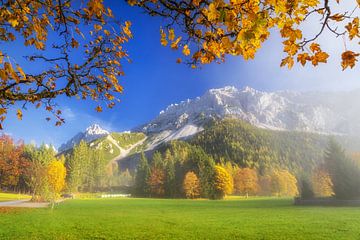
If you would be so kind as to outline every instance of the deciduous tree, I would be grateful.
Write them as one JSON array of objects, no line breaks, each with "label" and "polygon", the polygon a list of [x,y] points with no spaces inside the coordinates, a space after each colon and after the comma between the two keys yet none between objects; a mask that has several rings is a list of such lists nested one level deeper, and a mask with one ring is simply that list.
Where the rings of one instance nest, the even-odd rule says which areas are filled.
[{"label": "deciduous tree", "polygon": [[[61,0],[38,1],[24,0],[5,0],[0,7],[0,42],[10,44],[23,44],[28,50],[24,52],[26,64],[19,64],[20,60],[11,55],[3,47],[0,53],[0,123],[5,119],[8,109],[21,101],[23,107],[29,104],[44,108],[55,117],[56,125],[60,125],[65,121],[61,116],[61,110],[57,107],[55,99],[60,96],[73,97],[80,99],[106,100],[107,107],[112,108],[118,99],[118,95],[123,89],[118,79],[123,75],[122,64],[123,60],[127,60],[128,55],[122,46],[133,36],[130,30],[131,23],[127,21],[121,24],[116,21],[111,10],[104,5],[102,0],[87,0],[83,1]],[[18,119],[22,118],[22,111],[18,108],[17,113]],[[95,111],[102,111],[102,107],[98,105]],[[42,67],[30,69],[35,64]]]},{"label": "deciduous tree", "polygon": [[[352,0],[346,9],[342,9],[341,4],[346,1],[333,2],[328,0],[300,0],[296,1],[278,0],[233,0],[229,1],[219,0],[202,1],[198,0],[184,1],[180,2],[168,0],[128,0],[128,4],[139,6],[152,16],[159,16],[165,19],[165,27],[160,29],[160,43],[165,46],[169,45],[173,49],[180,49],[185,57],[189,56],[189,63],[194,67],[198,64],[205,64],[213,62],[223,62],[227,55],[243,56],[244,59],[252,59],[274,29],[278,30],[283,41],[283,49],[285,56],[280,65],[291,68],[296,61],[303,65],[309,63],[316,66],[320,63],[326,63],[329,56],[318,43],[319,37],[326,32],[330,33],[335,38],[341,36],[346,43],[352,42],[356,45],[359,40],[359,1]],[[341,56],[341,65],[343,69],[353,68],[360,55],[356,49],[345,48]],[[307,34],[302,30],[307,23],[318,27],[317,31]]]},{"label": "deciduous tree", "polygon": [[190,171],[186,173],[183,184],[183,189],[186,197],[192,199],[196,198],[200,196],[200,183],[198,178],[194,172]]},{"label": "deciduous tree", "polygon": [[55,201],[60,195],[60,193],[63,189],[65,185],[66,171],[66,169],[64,165],[61,161],[55,160],[48,165],[47,170],[47,178],[50,194],[50,199],[52,203],[53,207]]},{"label": "deciduous tree", "polygon": [[235,193],[241,194],[246,196],[251,195],[257,194],[259,190],[259,186],[257,173],[255,169],[245,168],[239,168],[234,174],[234,187]]},{"label": "deciduous tree", "polygon": [[215,195],[215,199],[222,199],[225,195],[230,194],[233,192],[233,181],[231,177],[227,171],[222,167],[217,165],[216,167],[215,165],[215,183],[213,187],[214,187],[216,193]]}]

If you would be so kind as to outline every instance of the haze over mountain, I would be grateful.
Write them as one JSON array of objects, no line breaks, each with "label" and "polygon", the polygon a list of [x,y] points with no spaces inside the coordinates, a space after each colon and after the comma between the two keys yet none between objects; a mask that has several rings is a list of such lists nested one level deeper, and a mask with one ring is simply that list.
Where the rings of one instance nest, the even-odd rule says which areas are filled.
[{"label": "haze over mountain", "polygon": [[[213,119],[234,118],[244,120],[257,127],[276,130],[283,130],[313,132],[325,134],[348,135],[356,135],[360,133],[360,105],[353,103],[360,102],[360,95],[355,92],[294,92],[290,91],[264,92],[248,87],[241,89],[229,87],[208,90],[203,96],[168,106],[165,110],[161,111],[158,117],[148,123],[133,129],[132,132],[144,132],[149,138],[147,149],[152,149],[161,143],[176,139],[188,138],[201,131],[206,123]],[[82,140],[89,142],[109,134],[109,132],[94,124],[84,132],[78,134],[59,148],[60,152],[70,148]]]}]

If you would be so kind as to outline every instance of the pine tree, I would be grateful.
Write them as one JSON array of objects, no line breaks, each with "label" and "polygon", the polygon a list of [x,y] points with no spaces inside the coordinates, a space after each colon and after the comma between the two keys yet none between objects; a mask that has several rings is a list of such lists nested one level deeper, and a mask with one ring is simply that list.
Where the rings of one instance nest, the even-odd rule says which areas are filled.
[{"label": "pine tree", "polygon": [[358,165],[351,160],[352,159],[347,158],[343,149],[334,139],[330,139],[328,146],[325,152],[325,161],[326,167],[330,175],[331,180],[333,184],[333,188],[336,198],[343,199],[354,199],[360,197],[360,171]]},{"label": "pine tree", "polygon": [[176,191],[175,166],[174,159],[170,152],[170,150],[167,150],[165,153],[164,162],[165,160],[165,196],[168,197],[174,197]]},{"label": "pine tree", "polygon": [[147,158],[146,157],[144,153],[142,151],[141,155],[140,160],[137,166],[136,171],[135,182],[135,186],[134,191],[135,189],[135,195],[141,197],[145,197],[149,196],[149,192],[148,181],[150,174],[150,169]]}]

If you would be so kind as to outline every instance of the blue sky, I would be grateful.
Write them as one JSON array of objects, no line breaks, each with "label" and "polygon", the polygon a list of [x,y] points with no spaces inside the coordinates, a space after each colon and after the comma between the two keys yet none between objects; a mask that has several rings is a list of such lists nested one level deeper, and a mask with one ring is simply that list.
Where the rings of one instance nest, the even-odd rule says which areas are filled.
[{"label": "blue sky", "polygon": [[[122,1],[105,1],[111,8],[119,20],[129,20],[133,23],[132,30],[134,37],[126,47],[133,63],[124,65],[125,75],[120,80],[124,87],[124,94],[120,96],[121,102],[114,108],[97,114],[94,110],[96,104],[90,101],[81,101],[63,98],[59,99],[67,123],[60,127],[55,127],[45,120],[46,114],[43,110],[35,110],[30,107],[25,113],[22,121],[17,120],[15,114],[15,108],[11,111],[4,125],[4,132],[11,135],[16,139],[20,139],[38,144],[43,142],[53,144],[57,147],[78,132],[83,130],[92,123],[98,123],[104,128],[111,131],[124,131],[147,122],[157,116],[160,111],[170,104],[201,95],[210,88],[217,88],[231,85],[240,88],[247,86],[266,91],[286,90],[313,91],[317,90],[326,91],[348,90],[360,88],[359,65],[351,70],[341,71],[339,57],[344,48],[342,39],[329,38],[329,34],[324,34],[320,42],[325,50],[331,53],[329,63],[315,68],[310,66],[304,67],[297,65],[291,70],[279,67],[282,56],[281,40],[275,31],[256,56],[256,60],[245,61],[240,57],[228,57],[225,64],[211,64],[195,70],[183,64],[176,64],[176,59],[182,53],[161,46],[159,40],[159,30],[162,20],[142,14],[141,10],[128,6]],[[5,46],[19,62],[21,58],[22,46],[11,45]],[[304,27],[308,34],[316,30],[317,24],[312,24]],[[39,68],[42,66],[31,66],[31,68]]]}]

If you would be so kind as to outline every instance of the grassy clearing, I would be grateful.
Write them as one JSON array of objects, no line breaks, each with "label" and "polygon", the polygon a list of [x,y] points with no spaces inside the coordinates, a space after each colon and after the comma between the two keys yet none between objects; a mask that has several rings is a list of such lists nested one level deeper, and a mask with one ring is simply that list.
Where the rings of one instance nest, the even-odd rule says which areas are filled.
[{"label": "grassy clearing", "polygon": [[8,193],[1,193],[0,191],[0,202],[7,201],[15,200],[28,199],[32,197],[28,195]]},{"label": "grassy clearing", "polygon": [[200,200],[118,199],[69,200],[59,205],[53,212],[49,209],[34,209],[13,213],[0,213],[0,239],[246,239],[285,239],[360,239],[360,208],[300,207],[294,207],[291,199],[277,199],[269,198],[243,199],[234,198],[227,200],[220,201]]}]

